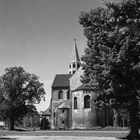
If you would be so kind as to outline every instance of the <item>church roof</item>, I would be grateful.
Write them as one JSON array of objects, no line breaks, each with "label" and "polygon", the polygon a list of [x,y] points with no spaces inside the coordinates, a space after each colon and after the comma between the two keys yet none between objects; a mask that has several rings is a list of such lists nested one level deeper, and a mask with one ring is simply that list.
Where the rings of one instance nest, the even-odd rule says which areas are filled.
[{"label": "church roof", "polygon": [[53,80],[52,88],[69,88],[70,86],[69,78],[72,76],[69,74],[57,74],[55,77],[54,82]]},{"label": "church roof", "polygon": [[70,62],[80,62],[80,59],[77,47],[76,43],[76,39],[73,41],[75,41],[74,45],[71,56],[70,57]]},{"label": "church roof", "polygon": [[49,106],[47,110],[46,108],[46,110],[41,112],[41,115],[47,116],[51,116],[51,106]]},{"label": "church roof", "polygon": [[66,108],[70,108],[70,102],[71,101],[67,100],[61,104],[58,108],[61,109]]},{"label": "church roof", "polygon": [[95,90],[95,88],[94,87],[90,87],[83,84],[81,85],[74,90],[72,91],[85,90]]}]

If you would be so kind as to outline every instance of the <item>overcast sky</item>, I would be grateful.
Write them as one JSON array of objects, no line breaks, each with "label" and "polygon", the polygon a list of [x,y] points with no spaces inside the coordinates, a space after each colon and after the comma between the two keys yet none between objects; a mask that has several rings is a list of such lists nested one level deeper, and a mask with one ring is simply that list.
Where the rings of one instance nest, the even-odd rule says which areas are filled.
[{"label": "overcast sky", "polygon": [[4,73],[4,69],[7,67],[17,66],[21,66],[28,72],[33,73],[40,77],[40,81],[44,82],[45,86],[46,94],[46,102],[41,102],[41,104],[37,106],[38,110],[44,110],[48,107],[50,99],[51,93],[51,89],[50,87],[54,78],[55,74],[64,74],[68,73],[68,63],[69,59],[74,43],[73,39],[76,38],[79,51],[81,55],[86,45],[86,39],[83,34],[83,29],[79,22],[79,16],[81,11],[90,11],[90,9],[98,6],[102,6],[102,0],[0,0],[0,74]]}]

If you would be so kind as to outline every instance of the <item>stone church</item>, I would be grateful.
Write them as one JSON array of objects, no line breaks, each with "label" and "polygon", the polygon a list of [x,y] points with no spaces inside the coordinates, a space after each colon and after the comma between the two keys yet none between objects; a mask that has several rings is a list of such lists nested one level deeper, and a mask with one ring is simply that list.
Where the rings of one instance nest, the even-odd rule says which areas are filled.
[{"label": "stone church", "polygon": [[83,72],[79,55],[76,43],[76,40],[74,40],[74,45],[70,58],[68,65],[68,74],[56,74],[52,85],[52,89],[50,105],[51,119],[51,128],[54,129],[90,129],[97,126],[102,126],[102,127],[106,126],[113,125],[113,114],[111,109],[105,109],[99,110],[92,102],[93,100],[96,96],[97,91],[88,88],[81,83],[81,76]]}]

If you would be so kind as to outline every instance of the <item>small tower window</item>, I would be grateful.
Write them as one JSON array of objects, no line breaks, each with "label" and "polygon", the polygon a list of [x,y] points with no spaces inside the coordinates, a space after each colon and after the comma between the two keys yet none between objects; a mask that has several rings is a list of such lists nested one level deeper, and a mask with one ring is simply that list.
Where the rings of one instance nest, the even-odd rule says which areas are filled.
[{"label": "small tower window", "polygon": [[70,70],[71,68],[71,63],[69,66]]},{"label": "small tower window", "polygon": [[74,97],[74,109],[77,109],[77,97]]},{"label": "small tower window", "polygon": [[60,90],[58,92],[58,99],[63,99],[63,92],[64,91]]},{"label": "small tower window", "polygon": [[91,96],[88,95],[84,96],[84,108],[90,108],[90,97]]},{"label": "small tower window", "polygon": [[80,66],[79,62],[77,65],[78,69]]},{"label": "small tower window", "polygon": [[76,64],[74,62],[73,64],[73,68],[76,68]]}]

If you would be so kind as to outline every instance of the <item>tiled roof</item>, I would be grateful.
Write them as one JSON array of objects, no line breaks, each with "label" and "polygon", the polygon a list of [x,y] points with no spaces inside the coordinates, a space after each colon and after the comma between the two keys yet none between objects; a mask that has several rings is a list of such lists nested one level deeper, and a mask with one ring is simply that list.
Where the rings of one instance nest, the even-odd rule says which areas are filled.
[{"label": "tiled roof", "polygon": [[69,74],[57,74],[55,77],[54,82],[53,80],[52,88],[69,88],[70,86],[69,78],[72,76]]},{"label": "tiled roof", "polygon": [[49,106],[47,110],[46,108],[46,110],[41,112],[41,115],[51,116],[51,106]]},{"label": "tiled roof", "polygon": [[94,87],[90,87],[83,84],[81,85],[74,90],[72,91],[85,90],[95,90],[95,88]]},{"label": "tiled roof", "polygon": [[70,108],[70,102],[71,101],[68,100],[64,101],[61,105],[60,104],[58,108],[61,109],[66,108]]}]

